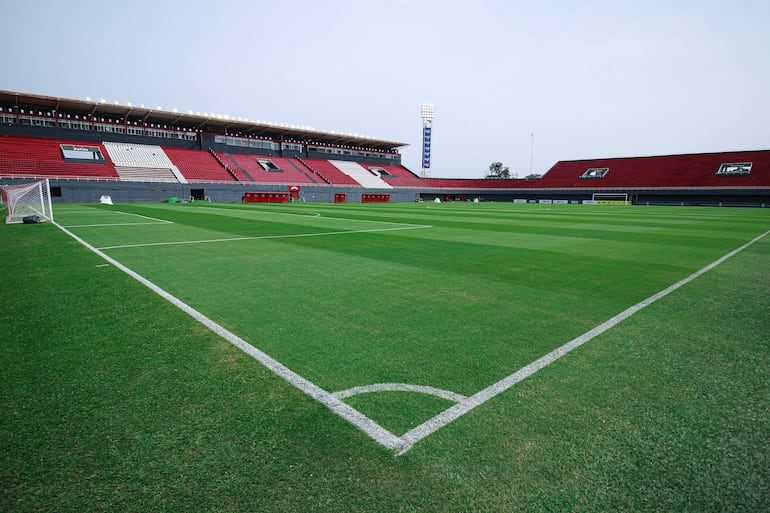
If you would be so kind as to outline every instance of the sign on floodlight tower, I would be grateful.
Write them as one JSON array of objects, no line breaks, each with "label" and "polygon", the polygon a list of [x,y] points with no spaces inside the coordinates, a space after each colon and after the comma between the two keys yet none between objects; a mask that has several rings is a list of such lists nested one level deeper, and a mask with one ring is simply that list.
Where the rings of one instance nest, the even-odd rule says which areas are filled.
[{"label": "sign on floodlight tower", "polygon": [[430,178],[430,162],[431,140],[432,125],[435,113],[435,105],[431,104],[423,104],[421,107],[421,114],[423,122],[423,142],[422,167],[421,178]]}]

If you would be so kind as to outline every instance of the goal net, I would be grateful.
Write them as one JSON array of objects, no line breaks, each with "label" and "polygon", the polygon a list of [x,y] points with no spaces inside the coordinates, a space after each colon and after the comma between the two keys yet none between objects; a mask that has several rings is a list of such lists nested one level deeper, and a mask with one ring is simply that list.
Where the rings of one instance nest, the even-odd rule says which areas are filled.
[{"label": "goal net", "polygon": [[628,193],[593,193],[592,198],[597,204],[616,205],[630,205],[631,203],[628,198]]},{"label": "goal net", "polygon": [[6,224],[24,222],[24,218],[31,218],[35,216],[41,221],[53,221],[53,215],[49,184],[47,180],[18,185],[6,185],[1,187],[3,200],[7,207],[7,211]]}]

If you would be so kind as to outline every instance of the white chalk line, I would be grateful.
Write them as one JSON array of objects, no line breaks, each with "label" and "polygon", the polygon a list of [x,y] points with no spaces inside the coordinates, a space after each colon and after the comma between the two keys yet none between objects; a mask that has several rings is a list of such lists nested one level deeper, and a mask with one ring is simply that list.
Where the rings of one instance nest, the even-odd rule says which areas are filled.
[{"label": "white chalk line", "polygon": [[93,224],[71,225],[66,225],[65,228],[75,229],[80,228],[103,227],[130,226],[143,226],[158,225],[162,225],[173,224],[169,222],[137,222],[135,223],[109,223]]},{"label": "white chalk line", "polygon": [[232,212],[241,212],[253,214],[264,214],[281,215],[308,218],[316,218],[323,217],[321,213],[311,211],[307,213],[287,212],[272,210],[251,209],[237,208],[199,207],[195,210],[212,210],[219,213]]},{"label": "white chalk line", "polygon": [[419,441],[520,382],[582,345],[605,332],[636,313],[694,280],[768,235],[770,231],[767,231],[698,271],[663,290],[627,309],[596,327],[549,353],[512,374],[453,406],[429,420],[404,434],[401,438],[402,444],[397,453],[400,456],[407,452]]},{"label": "white chalk line", "polygon": [[[171,221],[165,220],[142,215],[138,214],[114,210],[109,212],[139,217],[148,220],[152,222],[119,223],[108,223],[92,224],[70,225],[64,226],[67,228],[76,228],[99,227],[126,226],[147,225],[155,225],[160,224],[164,225],[171,224],[175,224]],[[103,211],[100,210],[95,212],[103,215]]]},{"label": "white chalk line", "polygon": [[[384,428],[357,410],[345,404],[338,395],[346,392],[329,393],[305,378],[294,372],[166,291],[86,242],[54,221],[54,225],[93,252],[147,287],[241,350],[261,363],[278,376],[326,406],[336,414],[349,422],[385,448],[395,451],[397,457],[405,454],[418,442],[518,383],[582,345],[605,332],[636,313],[694,280],[768,235],[769,230],[680,281],[627,309],[596,327],[472,396],[463,398],[455,405],[399,437]],[[413,391],[438,390],[431,387],[417,387]],[[368,387],[355,387],[353,396]],[[387,389],[394,385],[380,384]],[[369,385],[375,388],[379,385]]]},{"label": "white chalk line", "polygon": [[165,224],[174,224],[172,221],[156,218],[139,214],[115,210],[111,212],[113,212],[126,215],[134,216]]},{"label": "white chalk line", "polygon": [[[401,226],[424,227],[425,225],[376,220],[338,217],[322,215],[322,213],[316,212],[310,212],[307,214],[267,210],[255,210],[235,208],[197,207],[200,209],[214,210],[220,212],[227,212],[231,211],[253,213],[280,215],[307,218],[360,222],[397,225]],[[313,214],[312,216],[308,214]]]},{"label": "white chalk line", "polygon": [[275,235],[210,239],[183,241],[176,241],[149,243],[145,243],[100,247],[99,250],[106,250],[147,247],[160,246],[181,245],[219,243],[228,242],[267,239],[280,239],[306,237],[312,237],[334,235],[340,235],[362,233],[370,233],[417,229],[432,228],[430,225],[406,225],[397,227],[373,229],[308,233]]},{"label": "white chalk line", "polygon": [[73,208],[68,208],[72,205],[63,204],[65,205],[57,205],[57,215],[61,215],[62,213],[66,215],[78,214],[79,215],[104,215],[105,211],[94,208],[87,210],[77,210]]},{"label": "white chalk line", "polygon": [[275,374],[311,397],[323,404],[335,413],[355,426],[375,441],[388,449],[395,450],[401,447],[402,443],[400,439],[384,428],[355,409],[347,405],[333,395],[288,368],[220,325],[166,291],[85,241],[54,221],[53,224],[85,247],[130,276],[163,298],[224,339],[262,364]]}]

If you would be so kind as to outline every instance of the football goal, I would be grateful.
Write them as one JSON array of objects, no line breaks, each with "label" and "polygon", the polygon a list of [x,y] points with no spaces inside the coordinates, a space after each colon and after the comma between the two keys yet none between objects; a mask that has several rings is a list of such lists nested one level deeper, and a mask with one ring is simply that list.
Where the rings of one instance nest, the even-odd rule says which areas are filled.
[{"label": "football goal", "polygon": [[628,198],[628,193],[593,193],[592,200],[598,204],[621,205],[630,205],[631,203]]},{"label": "football goal", "polygon": [[6,185],[1,187],[3,201],[7,207],[6,224],[16,223],[30,222],[53,221],[53,215],[50,191],[48,180],[44,180],[20,185]]}]

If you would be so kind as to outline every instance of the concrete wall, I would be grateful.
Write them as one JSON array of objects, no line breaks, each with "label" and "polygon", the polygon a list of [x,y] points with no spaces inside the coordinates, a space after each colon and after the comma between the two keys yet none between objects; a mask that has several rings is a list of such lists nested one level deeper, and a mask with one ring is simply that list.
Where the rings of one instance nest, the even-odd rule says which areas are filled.
[{"label": "concrete wall", "polygon": [[[198,184],[51,180],[53,203],[97,203],[102,195],[109,195],[115,203],[160,203],[174,196],[186,202],[191,196],[209,198],[216,203],[242,203],[244,192],[288,192],[287,185],[220,184]],[[443,202],[449,197],[450,201],[472,201],[478,197],[480,201],[511,202],[515,199],[526,199],[534,202],[540,199],[578,201],[591,199],[591,191],[478,190],[404,189],[374,189],[321,185],[301,185],[300,199],[309,202],[324,202],[333,203],[335,194],[345,193],[347,203],[361,203],[362,194],[390,194],[392,203],[400,202],[431,201],[438,197]],[[688,205],[770,207],[770,191],[700,191],[696,190],[684,191],[638,191],[628,190],[629,198],[634,204],[647,205]],[[31,181],[3,179],[1,184],[26,183]]]},{"label": "concrete wall", "polygon": [[[288,192],[288,187],[284,185],[272,186],[258,186],[251,184],[190,184],[168,183],[80,181],[50,180],[53,203],[98,203],[102,195],[109,195],[115,203],[157,203],[166,201],[169,197],[176,197],[182,200],[187,200],[192,196],[204,196],[216,203],[242,203],[244,192]],[[309,202],[333,202],[335,194],[344,193],[348,203],[360,203],[362,194],[367,193],[391,194],[391,202],[415,202],[419,194],[412,190],[380,190],[349,187],[301,185],[300,199]],[[3,180],[2,184],[26,183],[31,180]]]}]

